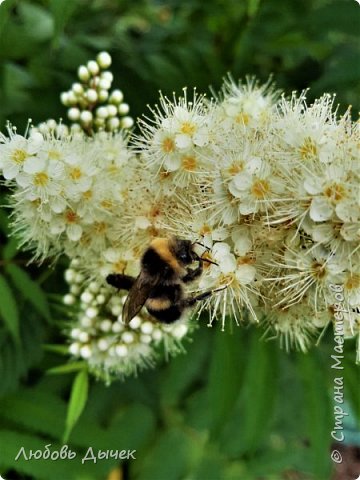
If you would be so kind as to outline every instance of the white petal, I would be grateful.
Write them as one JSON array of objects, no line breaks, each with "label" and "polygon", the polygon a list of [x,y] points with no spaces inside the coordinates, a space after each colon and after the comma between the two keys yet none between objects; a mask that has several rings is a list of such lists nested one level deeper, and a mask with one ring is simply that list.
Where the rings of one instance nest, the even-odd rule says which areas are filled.
[{"label": "white petal", "polygon": [[234,177],[232,181],[238,190],[240,190],[244,191],[250,189],[250,188],[252,184],[252,177],[246,172],[242,172],[244,173],[239,173]]},{"label": "white petal", "polygon": [[254,280],[256,273],[256,268],[250,265],[239,265],[237,269],[235,274],[237,279],[240,283],[245,284],[245,285],[250,283]]},{"label": "white petal", "polygon": [[332,207],[326,199],[319,197],[317,197],[312,200],[310,208],[310,216],[312,220],[317,221],[325,221],[331,218],[331,217],[333,213],[333,209]]},{"label": "white petal", "polygon": [[181,149],[185,149],[191,147],[193,144],[192,138],[189,135],[185,134],[177,134],[175,137],[175,143],[177,147]]},{"label": "white petal", "polygon": [[135,220],[135,224],[136,228],[141,229],[145,229],[151,226],[151,222],[144,216],[137,216]]},{"label": "white petal", "polygon": [[239,210],[242,215],[247,215],[258,212],[258,207],[255,201],[250,197],[245,197],[241,202],[239,206]]},{"label": "white petal", "polygon": [[360,217],[360,208],[350,204],[346,202],[342,202],[337,205],[335,210],[337,215],[342,221],[347,222],[357,222]]},{"label": "white petal", "polygon": [[246,169],[249,173],[254,174],[259,173],[262,167],[263,163],[263,161],[258,157],[252,157],[247,163],[246,165]]},{"label": "white petal", "polygon": [[235,271],[236,267],[236,260],[234,255],[232,254],[228,254],[228,255],[223,257],[219,265],[222,273],[227,274]]},{"label": "white petal", "polygon": [[30,185],[32,180],[32,176],[27,174],[23,172],[22,172],[16,177],[16,181],[18,185],[24,188]]},{"label": "white petal", "polygon": [[12,162],[7,162],[3,167],[3,175],[6,180],[10,180],[15,178],[18,174],[20,169],[19,165]]},{"label": "white petal", "polygon": [[168,171],[170,172],[175,171],[179,169],[181,165],[181,161],[180,156],[176,155],[168,155],[164,161],[164,168]]},{"label": "white petal", "polygon": [[44,158],[36,156],[28,158],[27,158],[25,162],[24,163],[24,171],[27,173],[36,173],[44,170],[45,168],[46,163]]},{"label": "white petal", "polygon": [[73,241],[78,241],[81,237],[82,233],[82,229],[80,225],[74,224],[68,225],[66,232],[69,239]]},{"label": "white petal", "polygon": [[304,187],[307,193],[312,194],[310,195],[315,195],[321,192],[322,188],[322,183],[320,179],[316,178],[307,178],[304,182]]}]

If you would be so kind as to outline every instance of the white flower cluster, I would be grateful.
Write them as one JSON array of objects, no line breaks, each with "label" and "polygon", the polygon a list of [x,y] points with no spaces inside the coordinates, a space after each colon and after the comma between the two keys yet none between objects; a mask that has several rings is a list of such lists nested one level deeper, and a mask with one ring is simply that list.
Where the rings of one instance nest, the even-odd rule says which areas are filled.
[{"label": "white flower cluster", "polygon": [[74,259],[71,263],[70,268],[65,271],[65,278],[70,288],[70,293],[64,296],[64,304],[71,306],[76,306],[75,318],[71,321],[68,330],[70,340],[69,351],[74,358],[82,359],[88,362],[89,370],[97,377],[108,383],[114,378],[123,377],[134,374],[138,371],[152,365],[162,348],[166,356],[177,354],[182,349],[181,340],[194,327],[184,320],[172,325],[155,323],[149,315],[142,313],[131,320],[128,326],[122,322],[122,307],[126,296],[115,293],[114,289],[97,281],[93,281],[85,286],[86,277],[77,270],[80,263],[78,259]]},{"label": "white flower cluster", "polygon": [[[341,284],[344,288],[346,333],[350,336],[360,335],[360,197],[359,126],[351,121],[349,112],[339,118],[333,108],[333,98],[326,94],[311,105],[306,104],[306,92],[288,99],[279,95],[269,84],[261,86],[250,80],[243,84],[227,80],[219,98],[210,100],[194,92],[190,97],[185,89],[181,99],[162,97],[150,116],[140,121],[140,132],[128,140],[120,133],[95,132],[91,137],[70,130],[62,134],[33,132],[25,138],[10,130],[8,136],[2,136],[0,146],[0,169],[8,184],[13,186],[14,225],[24,244],[34,248],[38,258],[64,253],[76,261],[76,275],[85,276],[91,283],[80,290],[75,284],[75,295],[82,294],[79,318],[85,317],[87,307],[99,310],[96,298],[107,298],[95,317],[98,326],[109,315],[104,309],[116,303],[121,311],[121,298],[104,286],[104,278],[110,273],[138,274],[141,254],[154,237],[174,235],[202,243],[209,251],[198,251],[217,264],[204,263],[204,273],[192,290],[197,292],[225,287],[199,304],[197,311],[209,311],[209,325],[220,319],[223,329],[227,321],[258,323],[280,338],[286,348],[296,346],[306,351],[315,335],[334,320],[334,299],[329,284]],[[78,319],[71,353],[88,359],[99,359],[97,342],[88,346],[85,334],[92,335]],[[112,365],[113,358],[106,347],[101,354],[103,365]],[[92,292],[90,285],[98,285],[98,292]],[[67,295],[69,303],[76,299]]]},{"label": "white flower cluster", "polygon": [[78,126],[89,134],[102,130],[113,132],[121,129],[128,129],[132,127],[134,123],[133,119],[128,114],[130,109],[128,104],[124,102],[124,96],[122,91],[118,89],[110,91],[113,80],[113,74],[108,69],[112,62],[111,56],[106,52],[100,52],[95,60],[90,60],[86,65],[81,65],[78,70],[78,75],[79,81],[74,83],[69,91],[62,93],[60,97],[62,103],[69,108],[67,114],[73,125]]}]

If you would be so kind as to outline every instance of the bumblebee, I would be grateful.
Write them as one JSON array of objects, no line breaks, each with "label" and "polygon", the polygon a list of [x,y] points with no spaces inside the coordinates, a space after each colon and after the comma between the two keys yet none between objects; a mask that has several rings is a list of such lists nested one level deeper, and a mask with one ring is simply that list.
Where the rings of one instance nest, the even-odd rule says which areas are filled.
[{"label": "bumblebee", "polygon": [[[198,255],[194,250],[195,245],[200,243],[174,237],[168,238],[158,238],[154,239],[144,253],[141,260],[141,271],[137,278],[121,274],[109,274],[106,279],[107,283],[119,289],[129,291],[123,307],[122,317],[125,324],[129,323],[139,312],[144,305],[151,316],[160,322],[170,324],[179,319],[185,309],[210,296],[215,292],[221,290],[227,286],[204,292],[196,296],[186,297],[184,293],[184,285],[193,281],[203,273],[203,262],[216,264],[208,259]],[[195,261],[199,265],[195,268],[189,268]]]}]

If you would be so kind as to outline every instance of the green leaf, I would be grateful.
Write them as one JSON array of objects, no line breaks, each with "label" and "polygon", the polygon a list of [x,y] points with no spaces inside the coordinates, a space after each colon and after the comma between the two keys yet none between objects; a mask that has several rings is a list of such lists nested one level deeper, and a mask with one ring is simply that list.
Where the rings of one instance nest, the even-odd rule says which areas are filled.
[{"label": "green leaf", "polygon": [[66,420],[65,425],[64,442],[66,443],[72,430],[79,418],[85,407],[87,401],[88,395],[88,371],[85,369],[79,372],[75,378],[73,383],[68,407]]},{"label": "green leaf", "polygon": [[86,362],[84,361],[75,361],[77,362],[72,362],[51,368],[46,371],[47,374],[63,374],[75,372],[81,370],[86,366]]},{"label": "green leaf", "polygon": [[328,385],[324,374],[322,365],[316,352],[312,351],[311,354],[298,354],[297,358],[298,362],[298,371],[302,380],[304,395],[304,402],[303,407],[305,414],[305,420],[307,428],[307,433],[310,444],[309,455],[309,467],[317,479],[322,480],[327,480],[330,476],[332,465],[329,455],[331,440],[331,431],[333,420],[330,395],[328,393]]},{"label": "green leaf", "polygon": [[206,390],[206,401],[210,408],[209,427],[215,435],[218,430],[227,420],[238,396],[242,378],[243,365],[246,358],[246,349],[244,344],[242,332],[236,328],[233,333],[216,331],[212,333],[215,335],[211,360],[208,383]]},{"label": "green leaf", "polygon": [[50,9],[53,16],[54,24],[54,36],[56,40],[63,31],[65,27],[76,10],[78,8],[79,4],[73,0],[50,0]]},{"label": "green leaf", "polygon": [[42,42],[50,40],[52,38],[54,29],[53,20],[50,14],[45,8],[30,2],[21,1],[19,4],[19,12],[20,16],[23,21],[23,29],[30,37],[38,42]]},{"label": "green leaf", "polygon": [[50,344],[44,344],[43,346],[43,350],[49,352],[67,356],[69,354],[69,350],[67,346],[66,345]]},{"label": "green leaf", "polygon": [[262,0],[248,0],[248,9],[247,9],[249,17],[251,17],[255,16],[259,8],[260,2]]},{"label": "green leaf", "polygon": [[18,242],[15,238],[11,238],[6,244],[3,249],[3,259],[8,261],[14,258],[18,251]]},{"label": "green leaf", "polygon": [[[190,464],[193,450],[199,447],[187,434],[179,429],[169,429],[158,437],[155,443],[143,460],[139,465],[133,465],[139,474],[135,476],[140,480],[147,480],[151,479],[162,480],[178,480],[182,478],[186,478],[186,474]],[[173,455],[169,452],[176,452],[176,455]]]},{"label": "green leaf", "polygon": [[15,0],[8,0],[4,2],[3,2],[0,7],[0,35],[2,34],[2,30],[4,26],[7,22],[9,18],[10,14],[10,9],[14,6]]},{"label": "green leaf", "polygon": [[273,342],[265,342],[261,340],[260,332],[253,330],[246,349],[247,363],[243,362],[242,367],[245,371],[240,394],[230,418],[221,434],[221,444],[227,453],[236,456],[246,452],[255,452],[266,434],[274,409],[277,390],[277,385],[274,381],[277,377],[278,353],[278,345]]},{"label": "green leaf", "polygon": [[11,421],[20,426],[31,430],[37,432],[45,434],[60,440],[63,429],[63,421],[66,411],[66,403],[52,393],[39,391],[35,388],[31,389],[24,389],[18,390],[15,394],[6,396],[0,400],[1,417]]},{"label": "green leaf", "polygon": [[49,306],[44,292],[41,288],[30,276],[26,271],[14,264],[8,264],[6,267],[6,271],[9,275],[13,283],[16,287],[22,294],[24,298],[30,302],[34,307],[44,318],[49,319],[50,315]]},{"label": "green leaf", "polygon": [[19,314],[16,301],[13,293],[4,276],[0,274],[0,315],[4,322],[7,328],[12,335],[15,341],[19,343]]}]

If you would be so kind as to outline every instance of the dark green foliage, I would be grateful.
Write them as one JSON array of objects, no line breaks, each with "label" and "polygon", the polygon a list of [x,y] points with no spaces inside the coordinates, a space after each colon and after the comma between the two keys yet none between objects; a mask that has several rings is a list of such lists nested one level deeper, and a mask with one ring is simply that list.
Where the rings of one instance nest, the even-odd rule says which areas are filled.
[{"label": "dark green foliage", "polygon": [[[332,403],[334,373],[331,369],[332,337],[328,335],[319,348],[307,354],[287,354],[279,349],[277,342],[264,342],[256,329],[233,328],[232,332],[221,333],[218,328],[206,329],[204,319],[187,348],[188,352],[153,370],[108,387],[91,379],[89,387],[84,363],[69,364],[63,354],[66,347],[43,347],[64,342],[58,327],[64,312],[48,299],[63,293],[62,262],[57,270],[49,270],[47,265],[27,267],[29,258],[19,253],[16,241],[8,236],[7,209],[0,211],[1,250],[0,273],[0,474],[12,480],[23,478],[38,480],[103,480],[119,462],[115,459],[80,463],[86,449],[137,449],[136,459],[121,465],[125,480],[281,480],[284,472],[299,471],[304,479],[321,480],[330,478],[332,467],[329,452],[333,422]],[[60,105],[59,94],[74,82],[77,67],[91,58],[100,50],[108,49],[113,58],[114,86],[123,89],[133,117],[146,112],[146,104],[157,102],[159,89],[170,94],[186,85],[207,93],[210,84],[216,91],[229,71],[235,79],[252,73],[265,82],[272,73],[275,83],[287,92],[310,87],[309,100],[325,92],[335,92],[343,108],[352,103],[355,113],[359,108],[360,65],[359,56],[360,6],[353,0],[268,0],[209,0],[132,1],[128,0],[5,0],[0,7],[0,131],[9,119],[22,133],[30,116],[34,123],[65,115],[65,108]],[[344,395],[356,418],[360,419],[359,370],[354,363],[354,345],[349,341],[344,362]],[[50,443],[53,450],[61,448],[64,433],[71,449],[79,453],[75,461],[14,460],[20,448],[36,450]]]}]

